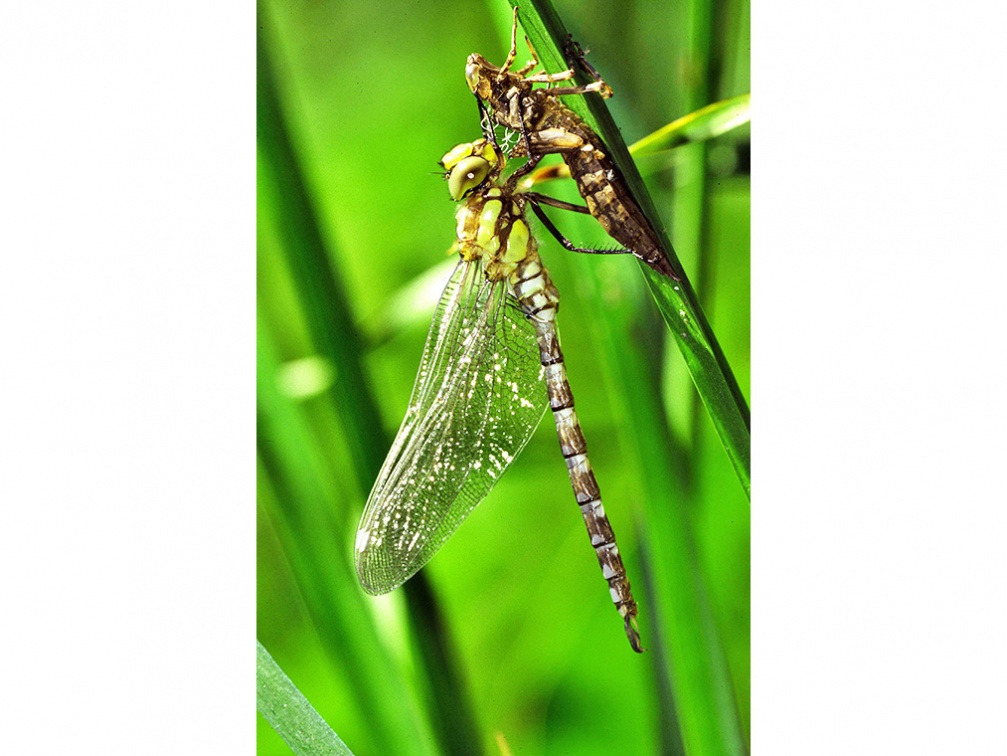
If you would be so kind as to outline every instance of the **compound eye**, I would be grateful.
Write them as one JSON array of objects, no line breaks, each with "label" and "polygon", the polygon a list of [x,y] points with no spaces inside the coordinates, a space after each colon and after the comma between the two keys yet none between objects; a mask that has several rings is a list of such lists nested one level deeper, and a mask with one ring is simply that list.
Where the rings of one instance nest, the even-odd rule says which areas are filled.
[{"label": "compound eye", "polygon": [[448,176],[449,189],[452,199],[458,201],[483,184],[489,174],[490,166],[486,159],[476,156],[472,156],[462,160],[452,168]]}]

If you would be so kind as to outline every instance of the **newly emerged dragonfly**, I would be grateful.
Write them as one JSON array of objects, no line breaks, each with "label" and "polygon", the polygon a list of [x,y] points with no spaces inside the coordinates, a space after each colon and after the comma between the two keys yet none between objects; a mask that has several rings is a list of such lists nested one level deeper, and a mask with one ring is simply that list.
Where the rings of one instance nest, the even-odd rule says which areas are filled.
[{"label": "newly emerged dragonfly", "polygon": [[[479,54],[469,55],[466,67],[466,82],[478,101],[485,135],[492,140],[493,123],[521,133],[523,140],[521,148],[530,159],[517,173],[524,175],[546,154],[561,153],[589,210],[609,235],[627,249],[607,252],[629,252],[662,274],[680,280],[662,248],[659,237],[648,222],[598,135],[575,113],[560,101],[561,96],[596,92],[607,98],[613,91],[586,60],[578,45],[570,42],[568,56],[594,79],[591,84],[554,87],[556,83],[572,80],[576,74],[573,68],[554,74],[543,73],[528,75],[538,64],[537,56],[529,44],[532,60],[520,69],[511,71],[517,55],[518,12],[515,7],[510,51],[503,65],[497,68]],[[533,89],[534,84],[545,84],[546,88]]]},{"label": "newly emerged dragonfly", "polygon": [[637,608],[611,526],[604,510],[574,406],[555,323],[559,295],[539,257],[536,243],[525,218],[525,206],[538,202],[538,195],[518,190],[519,175],[502,181],[505,158],[495,143],[482,139],[453,148],[442,160],[452,198],[461,202],[456,217],[459,260],[436,309],[406,415],[366,504],[357,533],[355,548],[356,572],[366,592],[377,595],[395,589],[426,564],[488,492],[520,452],[543,416],[547,399],[555,420],[560,444],[575,495],[603,573],[633,649],[643,651],[636,625]]}]

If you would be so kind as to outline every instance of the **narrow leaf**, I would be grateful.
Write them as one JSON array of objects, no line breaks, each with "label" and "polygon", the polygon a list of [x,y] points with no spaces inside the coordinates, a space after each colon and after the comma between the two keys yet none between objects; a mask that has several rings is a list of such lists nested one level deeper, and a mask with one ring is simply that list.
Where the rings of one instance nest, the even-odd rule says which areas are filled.
[{"label": "narrow leaf", "polygon": [[257,709],[297,756],[352,756],[352,752],[315,710],[290,679],[276,663],[261,643],[257,641]]},{"label": "narrow leaf", "polygon": [[739,96],[708,105],[676,120],[636,142],[628,148],[634,158],[673,148],[683,144],[706,141],[721,135],[750,121],[750,92]]}]

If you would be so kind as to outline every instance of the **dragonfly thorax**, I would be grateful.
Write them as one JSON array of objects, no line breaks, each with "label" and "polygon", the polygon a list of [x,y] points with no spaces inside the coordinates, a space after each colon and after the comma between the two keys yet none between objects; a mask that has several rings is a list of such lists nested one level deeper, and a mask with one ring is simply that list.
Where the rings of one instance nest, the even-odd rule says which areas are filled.
[{"label": "dragonfly thorax", "polygon": [[525,199],[519,195],[511,195],[502,191],[500,187],[491,187],[470,195],[460,206],[456,214],[458,247],[461,258],[466,261],[481,260],[488,280],[497,281],[509,277],[520,263],[530,255],[537,254],[537,245],[523,217]]},{"label": "dragonfly thorax", "polygon": [[496,145],[484,138],[473,142],[460,144],[448,151],[441,160],[452,197],[461,202],[456,215],[458,244],[460,255],[464,261],[480,261],[488,279],[492,281],[503,280],[511,275],[519,262],[536,253],[537,247],[524,218],[526,198],[516,191],[511,181],[500,185],[498,181],[505,165],[505,158]]}]

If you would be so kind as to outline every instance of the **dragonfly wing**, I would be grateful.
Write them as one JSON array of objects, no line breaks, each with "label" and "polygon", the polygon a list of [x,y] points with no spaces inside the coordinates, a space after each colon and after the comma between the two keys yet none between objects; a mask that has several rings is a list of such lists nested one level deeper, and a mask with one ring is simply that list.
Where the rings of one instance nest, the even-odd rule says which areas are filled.
[{"label": "dragonfly wing", "polygon": [[473,509],[482,500],[524,446],[541,419],[547,403],[534,328],[508,294],[505,282],[488,282],[478,262],[461,262],[448,282],[434,315],[407,413],[366,504],[358,530],[355,550],[357,574],[364,589],[376,595],[395,589],[427,563]]}]

